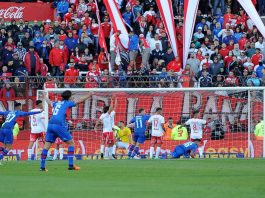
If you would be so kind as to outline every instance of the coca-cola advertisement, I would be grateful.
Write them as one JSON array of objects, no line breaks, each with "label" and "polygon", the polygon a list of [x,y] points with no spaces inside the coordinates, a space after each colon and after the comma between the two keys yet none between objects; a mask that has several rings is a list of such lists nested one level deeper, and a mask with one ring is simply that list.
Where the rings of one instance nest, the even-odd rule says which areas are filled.
[{"label": "coca-cola advertisement", "polygon": [[49,19],[53,19],[54,15],[54,11],[51,7],[51,3],[25,3],[21,4],[17,3],[0,3],[0,19],[4,19],[7,21],[22,19],[29,21],[33,21],[36,20],[40,21]]}]

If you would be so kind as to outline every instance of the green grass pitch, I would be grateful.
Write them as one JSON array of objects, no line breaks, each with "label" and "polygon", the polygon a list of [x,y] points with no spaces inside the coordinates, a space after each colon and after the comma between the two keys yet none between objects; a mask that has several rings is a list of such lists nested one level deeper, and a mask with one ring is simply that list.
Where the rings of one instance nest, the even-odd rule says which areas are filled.
[{"label": "green grass pitch", "polygon": [[204,160],[196,159],[192,160],[98,160],[76,161],[76,163],[81,166],[81,171],[66,171],[67,161],[55,161],[47,162],[47,167],[50,172],[39,172],[39,161],[13,161],[5,162],[0,168],[0,198],[47,198],[45,197],[58,198],[129,198],[133,197],[138,198],[169,198],[173,197],[188,198],[254,198],[265,197],[265,160],[225,159],[208,159]]}]

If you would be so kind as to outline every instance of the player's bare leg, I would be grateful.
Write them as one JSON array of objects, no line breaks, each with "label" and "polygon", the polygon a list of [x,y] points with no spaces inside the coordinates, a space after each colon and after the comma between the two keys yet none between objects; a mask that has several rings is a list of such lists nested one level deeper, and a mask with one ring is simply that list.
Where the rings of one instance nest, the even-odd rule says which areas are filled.
[{"label": "player's bare leg", "polygon": [[74,141],[72,140],[68,140],[70,141],[65,142],[68,146],[68,166],[69,164],[68,170],[80,170],[80,167],[79,167],[75,165],[74,164]]}]

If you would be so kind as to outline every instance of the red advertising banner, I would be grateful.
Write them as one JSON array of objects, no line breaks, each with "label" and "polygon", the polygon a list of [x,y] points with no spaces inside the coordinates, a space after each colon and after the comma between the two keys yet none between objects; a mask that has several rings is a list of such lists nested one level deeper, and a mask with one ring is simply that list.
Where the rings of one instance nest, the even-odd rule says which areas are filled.
[{"label": "red advertising banner", "polygon": [[4,3],[0,3],[0,18],[2,18],[8,21],[21,19],[21,18],[28,21],[32,21],[36,20],[41,21],[54,18],[54,8],[53,10],[50,3],[6,3],[2,2]]},{"label": "red advertising banner", "polygon": [[[237,156],[243,157],[247,157],[248,155],[247,141],[237,140],[208,140],[205,145],[204,152],[206,158],[224,158],[239,157]],[[100,140],[89,140],[85,141],[76,139],[75,144],[75,155],[80,155],[83,157],[80,159],[89,159],[89,155],[100,154]],[[12,155],[19,155],[21,160],[27,160],[27,149],[29,140],[15,140],[13,147],[9,154]],[[258,158],[262,157],[262,148],[263,141],[253,140],[252,145],[251,152],[254,153],[249,156]],[[173,151],[174,147],[185,142],[186,141],[164,141],[162,148],[161,153],[170,153],[170,151]],[[140,149],[141,154],[144,155],[144,154],[148,155],[149,153],[150,140],[147,140],[143,146]],[[117,149],[116,152],[119,155],[126,155],[126,151],[123,149]],[[64,145],[64,153],[67,154],[67,145]],[[38,149],[38,154],[42,153],[41,152],[41,148]],[[54,148],[51,148],[51,154],[53,154]]]}]

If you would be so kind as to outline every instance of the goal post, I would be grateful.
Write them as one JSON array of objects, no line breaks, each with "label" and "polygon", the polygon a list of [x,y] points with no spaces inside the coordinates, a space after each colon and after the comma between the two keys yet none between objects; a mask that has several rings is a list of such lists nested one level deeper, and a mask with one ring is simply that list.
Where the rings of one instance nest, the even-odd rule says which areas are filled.
[{"label": "goal post", "polygon": [[[204,157],[209,158],[231,158],[235,157],[240,158],[256,158],[265,157],[265,141],[263,137],[255,135],[254,132],[256,125],[261,122],[264,127],[265,109],[265,87],[212,87],[208,88],[123,88],[94,88],[90,89],[86,88],[74,88],[70,89],[60,88],[45,89],[51,100],[60,100],[60,94],[64,91],[68,90],[72,91],[74,97],[80,97],[90,91],[94,93],[91,98],[76,107],[72,108],[67,118],[72,121],[71,129],[77,148],[77,153],[83,156],[98,155],[100,147],[101,132],[93,130],[95,123],[101,114],[104,105],[110,105],[110,99],[115,96],[117,98],[118,104],[116,108],[115,125],[120,121],[124,121],[127,124],[137,113],[139,108],[145,108],[146,112],[152,115],[157,107],[161,106],[166,123],[171,116],[173,119],[173,123],[184,126],[185,121],[192,117],[194,111],[200,111],[200,118],[207,120],[207,125],[204,130]],[[173,140],[168,136],[163,138],[162,153],[168,153],[177,145],[189,140]],[[147,140],[141,148],[141,154],[146,155],[149,153],[150,140],[148,136]],[[47,124],[51,113],[50,107],[45,103],[44,109],[46,114],[45,119]],[[118,149],[117,154],[126,155],[126,150]],[[263,135],[265,130],[263,126]],[[41,90],[38,94],[40,96]],[[189,133],[189,128],[187,127]]]}]

